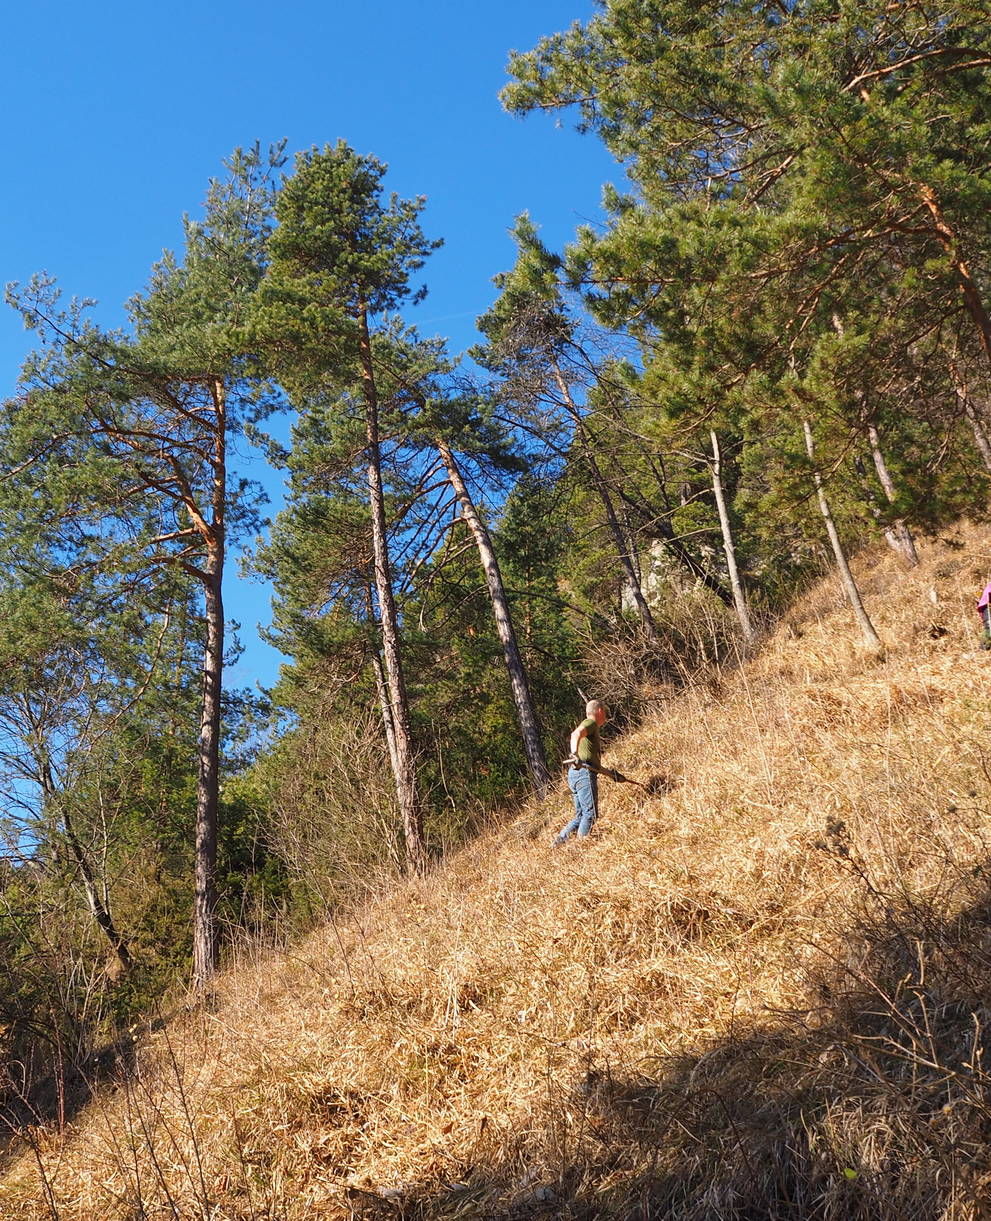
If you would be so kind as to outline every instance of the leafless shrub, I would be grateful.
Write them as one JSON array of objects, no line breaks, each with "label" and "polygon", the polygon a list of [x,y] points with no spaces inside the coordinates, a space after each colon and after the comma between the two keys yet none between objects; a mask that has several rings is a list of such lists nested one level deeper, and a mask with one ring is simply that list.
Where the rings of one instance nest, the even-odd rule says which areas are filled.
[{"label": "leafless shrub", "polygon": [[743,645],[736,619],[705,589],[673,593],[654,611],[657,634],[653,639],[635,623],[624,623],[620,629],[584,646],[581,663],[589,677],[589,688],[628,724],[634,723],[678,690],[697,683],[711,684],[715,672],[725,663],[738,661]]},{"label": "leafless shrub", "polygon": [[325,912],[343,897],[367,893],[378,885],[385,874],[398,872],[401,864],[396,797],[381,729],[371,714],[359,714],[349,719],[341,716],[307,731],[295,731],[284,745],[270,791],[269,846],[300,884],[315,894]]}]

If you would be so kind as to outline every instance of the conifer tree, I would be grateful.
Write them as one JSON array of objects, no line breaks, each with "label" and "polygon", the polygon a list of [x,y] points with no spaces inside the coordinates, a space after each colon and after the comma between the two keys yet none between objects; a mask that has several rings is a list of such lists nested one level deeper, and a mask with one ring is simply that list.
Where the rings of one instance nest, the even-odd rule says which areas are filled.
[{"label": "conifer tree", "polygon": [[418,223],[423,201],[383,200],[384,166],[373,157],[359,155],[342,142],[298,155],[294,172],[282,186],[276,210],[278,224],[270,243],[270,261],[253,325],[254,333],[272,368],[301,412],[319,399],[332,418],[349,419],[359,414],[363,432],[359,453],[365,463],[367,506],[370,522],[374,600],[389,703],[382,713],[394,744],[395,778],[409,868],[422,871],[426,862],[422,804],[391,561],[383,464],[384,422],[393,410],[382,348],[389,348],[389,316],[405,302],[421,299],[410,281],[439,243],[426,239]]},{"label": "conifer tree", "polygon": [[136,588],[148,590],[179,572],[195,582],[204,598],[203,681],[200,705],[195,828],[194,983],[203,988],[217,966],[216,876],[220,771],[220,726],[224,648],[223,573],[230,540],[257,526],[258,488],[244,480],[229,480],[228,442],[269,405],[246,367],[242,331],[248,303],[260,279],[271,204],[271,172],[281,158],[277,149],[266,158],[257,147],[231,157],[226,180],[211,183],[203,223],[185,222],[185,260],[167,254],[153,272],[149,289],[131,302],[132,336],[103,332],[88,322],[76,307],[61,310],[55,285],[42,279],[10,297],[29,325],[41,333],[45,347],[26,367],[27,392],[9,418],[4,442],[17,476],[6,485],[6,505],[12,513],[30,485],[35,492],[32,511],[43,515],[50,548],[64,550],[69,539],[81,551],[75,563],[105,571],[128,572]]},{"label": "conifer tree", "polygon": [[657,628],[642,587],[637,541],[638,535],[660,538],[695,577],[725,598],[725,591],[678,539],[665,513],[654,506],[642,485],[656,485],[656,472],[648,471],[645,479],[638,479],[643,443],[629,432],[629,403],[618,362],[604,355],[595,357],[579,337],[579,324],[567,306],[562,289],[563,262],[543,245],[529,217],[518,217],[513,233],[519,250],[515,268],[495,278],[501,295],[478,325],[488,341],[474,350],[475,358],[500,379],[499,392],[508,411],[562,461],[569,458],[599,503],[612,552],[622,569],[624,589],[634,605],[644,635],[656,644]]},{"label": "conifer tree", "polygon": [[[883,526],[897,530],[910,561],[906,512],[923,519],[930,510],[895,471],[915,423],[888,429],[880,465],[877,414],[898,384],[911,386],[918,368],[916,350],[937,332],[983,371],[972,383],[986,384],[990,374],[985,278],[991,243],[987,147],[991,125],[991,41],[980,7],[958,0],[938,11],[921,4],[696,4],[681,0],[607,0],[592,19],[510,60],[514,80],[503,96],[515,111],[575,108],[582,129],[595,132],[625,165],[633,189],[605,193],[611,218],[605,233],[583,229],[567,256],[567,276],[602,322],[638,336],[649,373],[656,347],[703,334],[724,369],[723,384],[759,383],[782,405],[778,383],[793,356],[809,377],[831,345],[832,316],[839,313],[864,358],[856,380],[845,374],[848,399],[831,422],[869,455],[878,479]],[[940,414],[933,398],[917,392],[901,396],[915,415]],[[980,452],[982,428],[959,400]],[[863,346],[883,332],[888,342]]]}]

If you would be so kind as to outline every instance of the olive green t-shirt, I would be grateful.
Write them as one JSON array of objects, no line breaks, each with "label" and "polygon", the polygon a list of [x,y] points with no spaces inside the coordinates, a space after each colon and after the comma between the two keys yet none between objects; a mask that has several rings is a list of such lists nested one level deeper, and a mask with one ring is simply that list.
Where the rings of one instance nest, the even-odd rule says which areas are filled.
[{"label": "olive green t-shirt", "polygon": [[593,717],[588,717],[579,724],[578,729],[584,728],[587,732],[581,739],[578,745],[577,757],[582,762],[597,767],[601,766],[601,747],[598,721]]}]

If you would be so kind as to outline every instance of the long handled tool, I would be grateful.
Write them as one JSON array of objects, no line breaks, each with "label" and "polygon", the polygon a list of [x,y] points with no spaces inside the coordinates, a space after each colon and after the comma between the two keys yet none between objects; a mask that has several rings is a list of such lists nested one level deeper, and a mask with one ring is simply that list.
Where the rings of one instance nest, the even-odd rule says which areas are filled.
[{"label": "long handled tool", "polygon": [[614,769],[608,769],[595,766],[572,755],[563,760],[563,765],[582,767],[617,782],[637,785],[651,794],[655,794],[670,787],[670,783],[666,777],[652,777],[646,783],[626,776]]}]

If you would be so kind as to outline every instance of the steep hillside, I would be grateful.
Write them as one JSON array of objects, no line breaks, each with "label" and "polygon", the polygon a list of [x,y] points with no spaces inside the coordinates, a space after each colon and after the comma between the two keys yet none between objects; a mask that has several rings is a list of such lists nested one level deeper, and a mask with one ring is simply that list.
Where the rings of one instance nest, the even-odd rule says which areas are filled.
[{"label": "steep hillside", "polygon": [[668,776],[666,792],[603,784],[603,818],[588,845],[549,846],[569,807],[564,788],[416,882],[321,930],[288,954],[239,964],[222,978],[216,1005],[141,1039],[132,1073],[101,1091],[63,1134],[35,1130],[9,1161],[0,1189],[3,1218],[315,1218],[388,1217],[967,1218],[991,1208],[991,1087],[982,1056],[991,995],[990,653],[978,651],[974,603],[991,567],[991,533],[971,526],[925,547],[922,568],[906,575],[886,552],[857,567],[869,611],[887,647],[883,658],[862,650],[838,584],[829,580],[804,600],[753,660],[667,702],[641,731],[609,744],[608,761],[633,777]]}]

